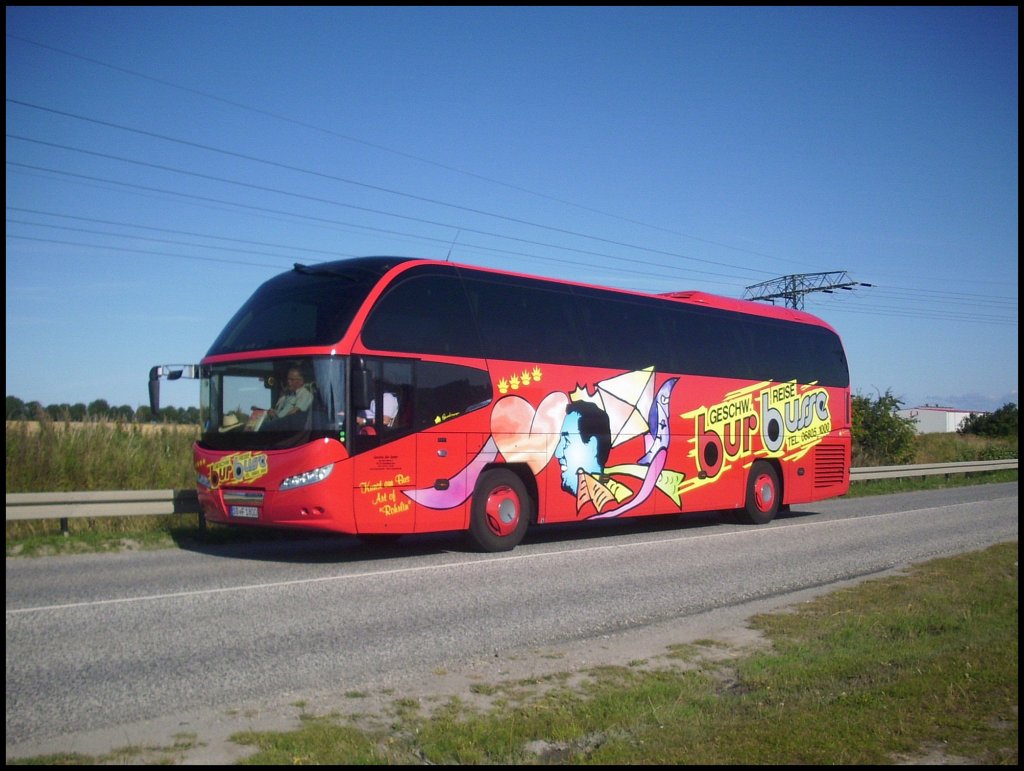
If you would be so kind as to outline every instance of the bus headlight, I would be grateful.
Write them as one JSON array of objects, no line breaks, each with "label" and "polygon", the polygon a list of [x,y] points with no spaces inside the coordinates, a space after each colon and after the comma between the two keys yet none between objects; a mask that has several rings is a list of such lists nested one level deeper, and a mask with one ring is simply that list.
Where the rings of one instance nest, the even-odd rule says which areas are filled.
[{"label": "bus headlight", "polygon": [[287,490],[316,483],[326,479],[333,470],[333,463],[322,467],[286,478],[280,485],[279,490]]}]

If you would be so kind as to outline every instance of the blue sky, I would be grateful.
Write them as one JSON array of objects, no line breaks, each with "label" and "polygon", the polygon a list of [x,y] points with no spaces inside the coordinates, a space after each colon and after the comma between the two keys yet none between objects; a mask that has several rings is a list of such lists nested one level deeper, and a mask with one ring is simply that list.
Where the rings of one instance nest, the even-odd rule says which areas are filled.
[{"label": "blue sky", "polygon": [[[1018,399],[1018,12],[1016,8],[6,8],[6,393],[28,401],[144,405],[150,365],[197,362],[234,311],[265,280],[300,263],[370,254],[422,256],[652,292],[696,289],[742,298],[745,288],[783,275],[840,271],[871,287],[806,297],[805,309],[829,321],[845,339],[855,392],[873,396],[889,389],[909,407],[928,403],[983,411]],[[181,381],[164,387],[164,404],[197,404],[197,384]]]}]

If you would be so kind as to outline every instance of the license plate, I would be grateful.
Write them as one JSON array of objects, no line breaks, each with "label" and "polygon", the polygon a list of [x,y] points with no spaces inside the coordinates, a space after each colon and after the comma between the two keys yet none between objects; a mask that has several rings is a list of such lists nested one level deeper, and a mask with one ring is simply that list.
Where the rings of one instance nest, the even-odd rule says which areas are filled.
[{"label": "license plate", "polygon": [[229,509],[229,515],[233,517],[244,518],[257,519],[259,515],[259,508],[255,506],[248,506],[232,505]]}]

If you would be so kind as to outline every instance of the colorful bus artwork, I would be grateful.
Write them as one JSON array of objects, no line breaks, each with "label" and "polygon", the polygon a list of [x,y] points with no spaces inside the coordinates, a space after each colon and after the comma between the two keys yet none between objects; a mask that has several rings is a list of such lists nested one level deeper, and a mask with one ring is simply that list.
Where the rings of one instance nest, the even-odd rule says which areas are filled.
[{"label": "colorful bus artwork", "polygon": [[436,261],[368,256],[295,268],[264,283],[231,319],[198,365],[160,365],[150,371],[151,407],[158,414],[160,379],[199,378],[202,433],[193,450],[200,503],[207,521],[248,526],[311,529],[365,536],[465,530],[474,548],[492,552],[515,548],[530,525],[638,516],[733,510],[752,523],[764,524],[789,506],[842,495],[848,490],[851,447],[849,373],[842,342],[828,323],[801,311],[693,292],[650,295]]}]

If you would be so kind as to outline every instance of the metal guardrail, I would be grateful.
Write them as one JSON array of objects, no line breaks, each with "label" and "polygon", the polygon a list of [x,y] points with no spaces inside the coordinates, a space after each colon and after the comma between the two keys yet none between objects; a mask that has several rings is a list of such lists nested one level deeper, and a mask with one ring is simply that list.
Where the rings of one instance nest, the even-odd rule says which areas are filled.
[{"label": "metal guardrail", "polygon": [[6,520],[29,520],[154,515],[185,514],[200,514],[197,492],[193,489],[185,490],[61,492],[6,494]]},{"label": "metal guardrail", "polygon": [[944,475],[1014,469],[1018,469],[1018,459],[979,461],[907,465],[899,466],[852,468],[850,475],[851,482],[887,478],[901,478],[944,474]]},{"label": "metal guardrail", "polygon": [[[6,521],[27,520],[60,519],[64,531],[68,519],[75,518],[184,514],[201,514],[195,489],[183,490],[64,492],[40,493],[18,493],[6,495]],[[850,471],[851,481],[964,473],[971,473],[1018,468],[1018,459],[855,468]]]}]

